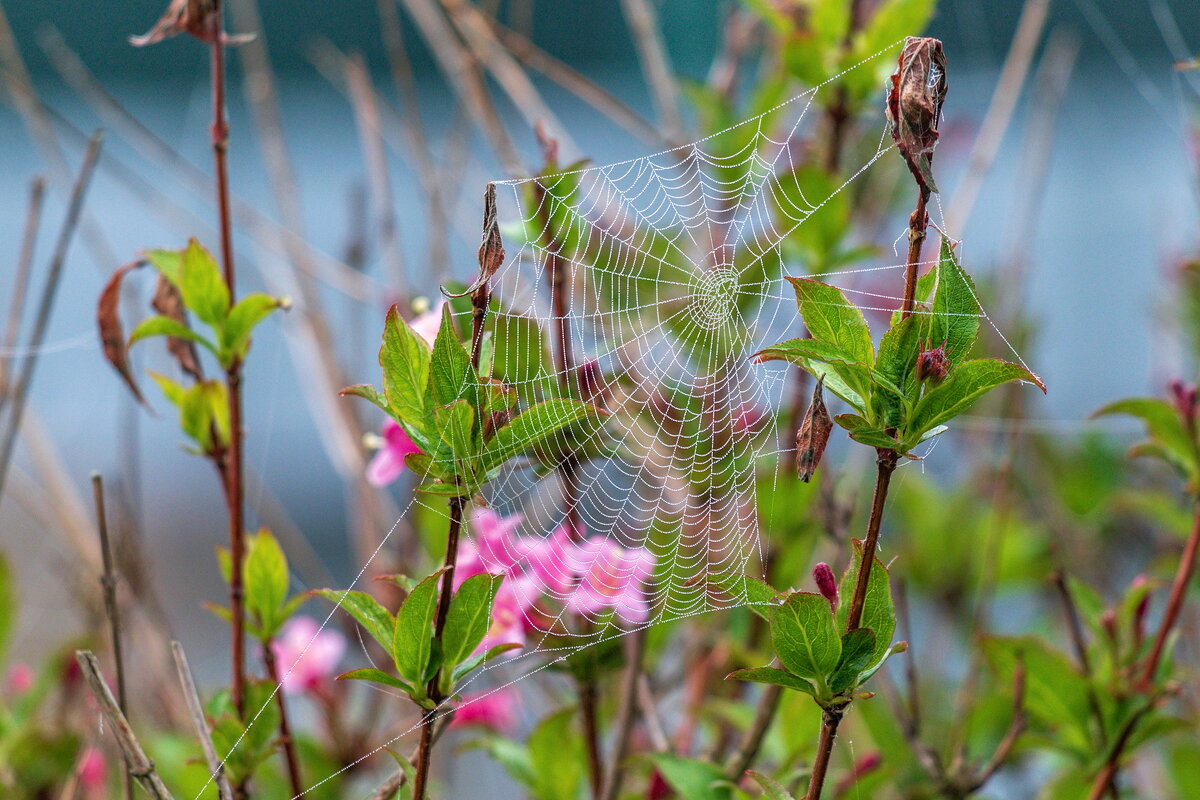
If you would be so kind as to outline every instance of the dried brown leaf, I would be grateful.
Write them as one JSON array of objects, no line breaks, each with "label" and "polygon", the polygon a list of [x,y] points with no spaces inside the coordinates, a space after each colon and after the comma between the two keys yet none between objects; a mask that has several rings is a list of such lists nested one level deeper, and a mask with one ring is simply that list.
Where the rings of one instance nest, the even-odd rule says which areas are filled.
[{"label": "dried brown leaf", "polygon": [[[189,327],[181,295],[175,285],[159,274],[151,305],[159,314],[171,318],[185,327]],[[167,350],[178,362],[182,370],[199,381],[204,380],[194,343],[178,337],[167,337]]]},{"label": "dried brown leaf", "polygon": [[118,373],[139,402],[146,406],[146,401],[139,389],[129,367],[127,345],[119,312],[120,291],[123,279],[132,270],[143,265],[144,261],[138,260],[125,265],[116,270],[101,293],[97,307],[97,320],[105,357]]},{"label": "dried brown leaf", "polygon": [[798,474],[801,480],[807,483],[811,478],[820,462],[829,439],[833,424],[823,399],[823,376],[816,384],[810,405],[806,412],[801,426],[796,435],[796,459]]},{"label": "dried brown leaf", "polygon": [[938,192],[931,170],[932,155],[938,139],[938,128],[942,105],[947,92],[946,61],[942,43],[937,39],[925,37],[907,37],[899,57],[897,71],[891,76],[891,86],[887,99],[886,110],[892,137],[919,185],[925,191]]}]

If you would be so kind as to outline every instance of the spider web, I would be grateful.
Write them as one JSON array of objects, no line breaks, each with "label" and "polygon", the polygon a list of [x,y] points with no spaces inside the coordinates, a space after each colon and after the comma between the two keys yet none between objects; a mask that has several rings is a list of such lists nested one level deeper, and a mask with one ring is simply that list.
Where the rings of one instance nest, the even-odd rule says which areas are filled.
[{"label": "spider web", "polygon": [[[795,369],[751,363],[750,356],[769,344],[801,334],[793,294],[782,275],[802,273],[840,286],[863,311],[892,312],[902,298],[859,285],[861,280],[895,272],[897,291],[904,262],[815,274],[789,259],[789,238],[894,147],[883,128],[874,150],[848,178],[815,192],[800,177],[813,156],[805,147],[806,134],[819,122],[822,92],[843,75],[895,50],[898,42],[800,95],[704,139],[644,157],[496,183],[509,258],[492,278],[493,303],[487,318],[494,375],[516,390],[524,405],[566,393],[596,402],[610,412],[602,425],[569,428],[542,450],[541,465],[517,458],[483,489],[484,501],[516,535],[489,541],[467,520],[461,552],[477,555],[488,571],[505,573],[501,590],[513,592],[529,639],[522,651],[480,667],[458,690],[487,686],[463,702],[448,700],[387,741],[309,787],[314,789],[384,750],[418,728],[593,647],[663,622],[749,603],[745,583],[713,585],[716,575],[742,576],[761,565],[763,530],[754,493],[762,471],[791,461],[769,419],[790,403]],[[577,544],[569,553],[540,547],[565,531]],[[415,493],[410,501],[438,514],[446,515],[445,503]],[[350,585],[356,586],[399,525],[398,520]],[[982,310],[980,314],[1007,345],[995,324]],[[504,642],[489,633],[484,648]],[[653,571],[646,574],[644,555],[652,556]]]}]

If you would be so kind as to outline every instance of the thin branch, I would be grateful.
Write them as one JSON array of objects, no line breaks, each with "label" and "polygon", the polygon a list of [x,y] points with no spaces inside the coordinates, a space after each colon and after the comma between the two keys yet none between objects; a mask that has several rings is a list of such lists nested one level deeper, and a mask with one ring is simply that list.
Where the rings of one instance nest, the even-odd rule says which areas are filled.
[{"label": "thin branch", "polygon": [[616,800],[621,789],[625,759],[628,752],[629,740],[633,727],[638,699],[638,687],[646,645],[646,630],[642,627],[627,634],[625,638],[625,666],[616,720],[614,724],[615,736],[611,747],[601,796],[602,800]]},{"label": "thin branch", "polygon": [[67,214],[59,233],[28,343],[29,349],[14,387],[10,413],[0,446],[0,500],[3,496],[3,489],[37,362],[39,350],[43,342],[70,246],[82,212],[84,201],[99,156],[101,145],[101,134],[97,131],[91,138],[71,193]]},{"label": "thin branch", "polygon": [[37,177],[31,185],[23,236],[13,284],[9,289],[10,299],[4,336],[0,352],[0,411],[2,411],[9,395],[8,387],[12,360],[18,339],[22,314],[26,300],[45,194],[45,180]]},{"label": "thin branch", "polygon": [[[115,573],[105,507],[103,483],[102,476],[97,472],[91,476],[96,517],[96,522],[102,556],[103,572],[100,581],[102,588],[106,614],[110,627],[110,634],[116,677],[118,706],[123,714],[128,714],[127,683],[122,648],[120,613],[116,595],[117,577]],[[133,785],[128,775],[125,775],[124,790],[127,800],[131,800],[133,793]]]},{"label": "thin branch", "polygon": [[[407,782],[407,773],[400,769],[390,777],[371,795],[370,800],[391,800],[395,795]],[[431,739],[432,743],[436,744],[447,729],[453,717],[453,711],[442,717],[434,727]],[[419,749],[406,758],[414,767],[419,759],[420,751]]]},{"label": "thin branch", "polygon": [[679,89],[659,27],[654,9],[646,0],[621,0],[622,9],[634,40],[643,72],[651,92],[657,113],[666,130],[666,138],[673,143],[682,140],[684,130],[679,105]]},{"label": "thin branch", "polygon": [[1165,651],[1167,641],[1177,621],[1186,598],[1188,587],[1195,569],[1200,548],[1200,503],[1195,508],[1192,529],[1185,545],[1171,589],[1165,612],[1141,678],[1141,689],[1146,692],[1153,686],[1160,661]]},{"label": "thin branch", "polygon": [[638,702],[643,715],[643,723],[650,738],[653,749],[657,752],[662,753],[670,752],[670,744],[660,717],[650,684],[649,679],[645,672],[641,671],[638,676]]},{"label": "thin branch", "polygon": [[76,659],[93,696],[115,737],[127,764],[128,773],[146,792],[154,800],[175,800],[156,772],[153,763],[143,750],[125,716],[118,705],[102,675],[98,660],[92,651],[76,651]]},{"label": "thin branch", "polygon": [[179,642],[172,640],[171,647],[178,678],[196,735],[201,745],[209,772],[217,786],[219,800],[234,800],[233,792],[224,770],[224,766],[216,751],[212,741],[212,737],[184,650]]},{"label": "thin branch", "polygon": [[1025,708],[1025,668],[1023,659],[1018,659],[1014,674],[1014,702],[1013,717],[1005,734],[990,758],[966,787],[966,795],[972,794],[985,785],[1008,760],[1019,738],[1026,728],[1027,720]]},{"label": "thin branch", "polygon": [[303,797],[305,793],[295,742],[292,732],[285,695],[279,675],[277,662],[271,641],[267,641],[262,648],[263,659],[268,678],[276,688],[275,694],[280,716],[279,725],[280,743],[283,753],[293,798]]},{"label": "thin branch", "polygon": [[961,232],[970,217],[985,179],[993,163],[1010,122],[1043,31],[1051,0],[1026,0],[987,112],[978,135],[967,158],[965,172],[948,206],[947,229]]},{"label": "thin branch", "polygon": [[763,687],[755,711],[754,719],[743,735],[737,747],[727,763],[725,773],[728,779],[736,782],[753,764],[778,710],[783,692],[782,686],[771,684]]}]

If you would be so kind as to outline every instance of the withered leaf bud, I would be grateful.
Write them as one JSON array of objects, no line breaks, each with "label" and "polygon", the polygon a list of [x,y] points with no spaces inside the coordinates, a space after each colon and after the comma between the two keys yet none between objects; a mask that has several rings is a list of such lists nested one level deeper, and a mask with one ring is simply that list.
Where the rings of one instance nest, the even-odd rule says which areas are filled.
[{"label": "withered leaf bud", "polygon": [[809,481],[819,464],[829,439],[833,424],[823,399],[823,376],[814,389],[813,396],[800,428],[796,434],[797,468],[800,479],[805,482]]},{"label": "withered leaf bud", "polygon": [[946,61],[941,41],[925,37],[907,37],[899,57],[897,70],[892,76],[886,103],[886,111],[892,137],[922,191],[938,192],[931,170],[932,155],[938,139],[938,127],[941,109],[947,92]]}]

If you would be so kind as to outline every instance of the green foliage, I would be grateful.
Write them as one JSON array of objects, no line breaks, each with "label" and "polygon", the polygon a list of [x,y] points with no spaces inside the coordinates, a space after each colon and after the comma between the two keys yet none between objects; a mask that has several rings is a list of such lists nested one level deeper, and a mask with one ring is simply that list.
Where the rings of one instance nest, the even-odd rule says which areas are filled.
[{"label": "green foliage", "polygon": [[[432,349],[401,318],[395,306],[388,311],[379,358],[383,376],[383,392],[364,385],[348,387],[341,394],[363,398],[387,412],[423,452],[406,457],[410,467],[427,481],[419,490],[446,497],[470,497],[511,459],[528,452],[553,458],[546,446],[559,435],[566,441],[578,435],[581,440],[592,437],[605,412],[576,398],[552,398],[509,416],[518,396],[511,389],[473,366],[447,305]],[[568,429],[584,428],[568,436]]]},{"label": "green foliage", "polygon": [[[933,294],[929,309],[919,308],[907,320],[896,317],[881,339],[877,355],[863,313],[838,288],[807,279],[789,278],[795,289],[799,311],[811,336],[785,341],[757,353],[757,361],[785,361],[799,366],[823,379],[826,387],[854,410],[835,419],[858,442],[906,456],[923,441],[942,432],[948,423],[997,386],[1014,381],[1026,381],[1045,389],[1040,378],[1021,365],[993,359],[968,360],[977,336],[980,311],[974,288],[950,247],[945,243],[931,286],[926,276],[924,292]],[[916,365],[922,351],[944,344],[948,365],[947,377],[939,382],[918,379]]]},{"label": "green foliage", "polygon": [[251,719],[242,720],[238,715],[229,690],[222,689],[210,699],[206,711],[211,722],[212,740],[216,751],[225,757],[225,768],[231,783],[235,785],[254,776],[257,769],[276,752],[276,735],[279,722],[278,705],[272,700],[277,687],[269,681],[250,681],[246,687],[245,706]]},{"label": "green foliage", "polygon": [[[769,622],[773,651],[784,669],[770,666],[739,670],[729,674],[728,679],[774,684],[811,695],[821,707],[838,709],[850,702],[860,687],[892,654],[903,650],[903,643],[892,645],[895,617],[887,568],[876,559],[869,578],[860,627],[847,631],[848,603],[853,594],[863,554],[862,543],[855,540],[855,558],[842,575],[839,591],[842,601],[835,611],[826,597],[808,592],[793,592],[782,595],[782,602],[770,605]],[[760,589],[760,597],[767,593]]]},{"label": "green foliage", "polygon": [[1193,490],[1200,487],[1200,440],[1198,440],[1194,417],[1189,422],[1175,405],[1157,398],[1132,398],[1114,402],[1098,410],[1093,416],[1124,415],[1135,417],[1144,424],[1148,440],[1132,447],[1130,455],[1152,457],[1164,461],[1178,471],[1189,483]]},{"label": "green foliage", "polygon": [[708,762],[667,753],[661,753],[650,757],[666,781],[680,796],[695,800],[729,800],[732,796],[732,787],[719,766]]},{"label": "green foliage", "polygon": [[586,759],[582,741],[578,734],[577,713],[576,708],[567,708],[548,715],[537,724],[524,745],[506,736],[490,735],[476,745],[482,748],[537,800],[577,800],[583,782]]},{"label": "green foliage", "polygon": [[[264,528],[247,539],[242,574],[245,602],[247,632],[265,645],[277,636],[284,625],[309,597],[305,592],[289,597],[290,573],[286,556],[275,538],[268,529]],[[230,583],[232,572],[231,554],[227,548],[217,547],[218,561],[225,582]],[[224,620],[232,619],[228,608],[209,604],[208,608]]]},{"label": "green foliage", "polygon": [[510,649],[512,645],[501,645],[477,653],[491,625],[494,602],[503,576],[484,573],[467,579],[452,597],[441,641],[434,636],[439,585],[445,570],[439,570],[413,585],[394,616],[371,596],[361,592],[324,589],[316,593],[342,608],[391,656],[396,672],[395,676],[375,668],[353,670],[342,675],[339,679],[368,681],[401,689],[423,708],[433,708],[436,704],[429,694],[429,684],[436,674],[440,676],[436,692],[442,696],[452,695],[456,685],[474,669]]}]

